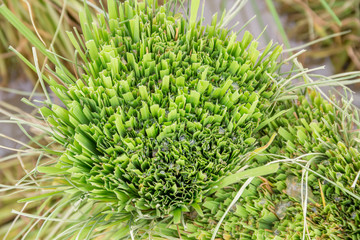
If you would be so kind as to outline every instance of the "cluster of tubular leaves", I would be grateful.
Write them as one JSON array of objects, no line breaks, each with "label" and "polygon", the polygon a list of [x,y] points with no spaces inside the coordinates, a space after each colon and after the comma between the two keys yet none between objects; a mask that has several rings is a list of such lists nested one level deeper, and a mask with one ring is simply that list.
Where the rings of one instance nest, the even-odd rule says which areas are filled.
[{"label": "cluster of tubular leaves", "polygon": [[[253,165],[261,165],[270,160],[272,154],[294,159],[308,153],[312,153],[302,158],[311,162],[308,168],[314,171],[308,175],[307,184],[301,183],[303,168],[295,164],[282,166],[277,173],[264,178],[259,178],[253,181],[243,194],[241,199],[232,208],[218,233],[218,237],[226,239],[301,239],[303,235],[304,223],[304,208],[301,204],[304,198],[301,193],[307,189],[306,220],[308,230],[304,233],[312,238],[341,239],[359,239],[359,234],[357,230],[360,222],[359,209],[359,199],[351,196],[343,190],[359,195],[357,188],[352,186],[360,169],[360,154],[358,150],[359,144],[357,140],[360,134],[354,130],[354,116],[351,115],[357,111],[351,106],[338,108],[317,93],[311,90],[307,92],[299,92],[298,100],[285,102],[279,106],[278,111],[282,109],[292,109],[277,119],[263,131],[268,133],[277,132],[280,136],[273,143],[264,156],[258,156]],[[214,196],[206,198],[204,205],[204,215],[193,217],[192,223],[187,225],[187,231],[193,232],[187,236],[199,239],[207,239],[211,238],[211,232],[234,197],[242,182],[231,189],[224,189],[217,192]],[[337,186],[329,182],[325,178],[332,180]]]},{"label": "cluster of tubular leaves", "polygon": [[[50,79],[51,88],[63,102],[64,106],[50,104],[40,110],[55,130],[53,137],[66,148],[55,167],[41,168],[43,172],[63,175],[72,188],[73,196],[96,206],[103,204],[99,211],[102,219],[110,220],[122,226],[115,236],[120,239],[128,234],[133,220],[128,214],[135,216],[136,232],[150,238],[156,235],[186,239],[210,239],[215,228],[243,183],[237,175],[246,167],[260,167],[278,158],[295,159],[303,155],[312,171],[307,177],[307,184],[303,188],[300,179],[304,179],[304,164],[288,160],[277,173],[266,178],[255,178],[243,193],[238,203],[232,207],[220,227],[216,236],[225,239],[298,239],[303,235],[305,206],[308,232],[311,237],[342,238],[348,236],[357,239],[356,227],[359,223],[358,200],[350,195],[358,195],[357,189],[350,187],[359,172],[358,132],[353,131],[351,110],[335,106],[315,92],[295,91],[293,96],[287,96],[287,76],[278,74],[279,66],[276,61],[281,52],[281,47],[270,44],[260,52],[250,33],[245,32],[241,41],[236,41],[236,34],[218,27],[216,14],[210,27],[187,20],[180,14],[174,14],[165,7],[159,7],[134,1],[122,3],[108,0],[109,14],[98,14],[97,24],[93,22],[89,13],[80,13],[84,42],[78,34],[68,34],[84,64],[77,79],[68,76],[59,68],[56,75],[66,84],[62,85]],[[308,197],[305,205],[301,191],[306,188]],[[319,176],[336,181],[331,184]],[[175,224],[167,216],[173,216]],[[255,155],[261,148],[262,154]]]},{"label": "cluster of tubular leaves", "polygon": [[205,27],[195,23],[191,24],[181,16],[166,12],[166,8],[160,6],[155,10],[145,3],[108,1],[109,11],[108,19],[102,14],[98,15],[98,25],[92,22],[90,15],[85,13],[80,15],[85,42],[77,42],[73,34],[69,35],[84,62],[83,73],[77,81],[69,80],[65,87],[52,82],[52,88],[64,104],[64,108],[55,104],[42,108],[42,113],[57,130],[56,137],[66,148],[57,165],[59,172],[69,176],[69,180],[91,200],[106,202],[114,212],[141,212],[152,216],[163,217],[169,214],[179,217],[182,212],[189,212],[194,209],[201,212],[203,198],[216,187],[221,179],[240,169],[245,161],[244,156],[259,147],[257,139],[266,119],[270,118],[273,113],[272,97],[279,87],[270,79],[275,77],[276,61],[282,49],[270,43],[261,54],[257,49],[258,44],[247,31],[239,43],[235,34],[230,35],[228,30],[217,28],[217,20],[215,16],[212,25]]}]

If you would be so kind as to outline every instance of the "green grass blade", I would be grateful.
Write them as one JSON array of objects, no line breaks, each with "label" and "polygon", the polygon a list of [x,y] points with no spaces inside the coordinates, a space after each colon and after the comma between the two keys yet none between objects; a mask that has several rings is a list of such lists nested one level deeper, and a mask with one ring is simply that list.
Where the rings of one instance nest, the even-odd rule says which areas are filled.
[{"label": "green grass blade", "polygon": [[220,181],[218,185],[218,189],[228,186],[234,183],[238,182],[242,179],[254,177],[267,175],[273,173],[274,173],[278,170],[279,166],[279,164],[269,164],[271,165],[267,165],[259,167],[254,168],[240,172],[234,174],[227,177],[226,177]]},{"label": "green grass blade", "polygon": [[[58,66],[58,62],[53,54],[49,53],[44,45],[29,28],[24,25],[3,3],[0,7],[0,14],[4,16],[25,38],[45,56],[52,62]],[[71,73],[65,68],[67,74],[71,75]]]},{"label": "green grass blade", "polygon": [[0,6],[0,14],[2,14],[16,29],[30,41],[32,45],[33,45],[52,61],[54,61],[55,60],[53,56],[49,54],[46,50],[46,48],[44,45],[29,28],[28,28],[14,15],[4,4]]},{"label": "green grass blade", "polygon": [[335,13],[328,4],[325,0],[320,0],[320,1],[322,5],[331,16],[336,23],[340,26],[342,25],[341,21],[340,20]]},{"label": "green grass blade", "polygon": [[18,203],[31,202],[41,200],[49,197],[52,196],[62,193],[64,192],[62,191],[54,191],[56,192],[52,192],[39,195],[32,197],[22,199],[18,201]]},{"label": "green grass blade", "polygon": [[286,47],[287,48],[291,48],[289,40],[282,24],[280,18],[274,5],[272,0],[266,0],[266,3],[269,9],[269,10],[273,17],[276,25],[280,33]]},{"label": "green grass blade", "polygon": [[200,3],[200,0],[192,0],[191,3],[191,8],[190,21],[190,25],[195,23],[197,19],[198,11]]}]

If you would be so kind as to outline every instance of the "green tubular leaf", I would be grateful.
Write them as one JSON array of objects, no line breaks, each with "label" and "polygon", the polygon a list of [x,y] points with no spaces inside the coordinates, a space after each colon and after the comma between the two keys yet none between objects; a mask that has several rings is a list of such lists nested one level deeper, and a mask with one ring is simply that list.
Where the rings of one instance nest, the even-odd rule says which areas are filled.
[{"label": "green tubular leaf", "polygon": [[162,89],[164,92],[168,92],[169,88],[170,81],[170,77],[169,76],[165,76],[162,81]]},{"label": "green tubular leaf", "polygon": [[157,129],[155,125],[152,125],[150,128],[146,129],[146,133],[149,138],[155,138],[157,135]]},{"label": "green tubular leaf", "polygon": [[99,54],[96,44],[94,40],[90,40],[86,42],[86,47],[88,48],[91,59],[94,60],[98,59],[99,55]]},{"label": "green tubular leaf", "polygon": [[195,91],[191,91],[190,94],[190,103],[191,103],[196,107],[199,103],[200,95],[201,94]]},{"label": "green tubular leaf", "polygon": [[18,201],[18,203],[31,202],[38,201],[43,199],[48,198],[55,195],[63,194],[65,192],[63,191],[55,191],[53,192],[47,193],[39,195],[32,197],[22,199]]},{"label": "green tubular leaf", "polygon": [[79,54],[82,59],[82,60],[86,62],[87,59],[81,48],[74,35],[72,32],[67,32],[67,34],[71,42]]},{"label": "green tubular leaf", "polygon": [[38,172],[42,173],[51,174],[62,174],[66,173],[66,171],[58,168],[56,167],[44,167],[40,166],[38,167],[37,168]]},{"label": "green tubular leaf", "polygon": [[197,88],[197,92],[199,92],[201,94],[205,92],[209,85],[209,82],[205,80],[200,80],[198,83]]},{"label": "green tubular leaf", "polygon": [[250,32],[246,31],[244,34],[243,38],[241,42],[241,47],[243,50],[246,49],[253,39],[253,37]]},{"label": "green tubular leaf", "polygon": [[284,28],[276,9],[274,4],[273,1],[269,0],[265,0],[266,3],[275,21],[276,25],[278,28],[282,37],[283,42],[284,41],[286,48],[290,48],[290,44]]},{"label": "green tubular leaf", "polygon": [[173,220],[175,224],[179,224],[181,223],[182,213],[181,208],[178,208],[174,210],[173,215]]},{"label": "green tubular leaf", "polygon": [[285,128],[280,127],[278,131],[279,135],[280,135],[285,139],[290,141],[294,141],[294,136],[284,129]]},{"label": "green tubular leaf", "polygon": [[[52,53],[48,52],[46,48],[42,42],[37,38],[35,34],[18,19],[6,6],[7,5],[3,4],[0,7],[0,14],[2,14],[19,32],[35,47],[53,63],[56,65],[60,64],[59,63],[56,59]],[[72,75],[71,74],[65,67],[64,69],[66,74]]]},{"label": "green tubular leaf", "polygon": [[149,98],[146,87],[144,86],[139,86],[139,92],[142,99],[142,100],[146,100],[145,101],[149,99]]},{"label": "green tubular leaf", "polygon": [[247,179],[252,177],[256,177],[268,175],[276,172],[279,168],[279,164],[277,163],[275,164],[271,164],[247,170],[230,175],[221,180],[215,185],[217,189],[220,189],[230,185],[238,182],[243,179]]},{"label": "green tubular leaf", "polygon": [[87,137],[82,134],[76,134],[74,137],[75,140],[83,147],[88,150],[92,153],[96,154],[99,152],[96,150],[96,146],[94,142]]},{"label": "green tubular leaf", "polygon": [[191,3],[190,10],[191,8],[190,19],[190,24],[194,24],[196,21],[198,15],[198,11],[200,4],[200,0],[192,0]]},{"label": "green tubular leaf", "polygon": [[128,226],[122,226],[118,231],[114,233],[113,237],[116,239],[121,239],[128,236],[130,232],[130,227]]},{"label": "green tubular leaf", "polygon": [[40,107],[40,111],[45,118],[46,118],[52,115],[53,113],[50,109],[46,107],[42,107],[41,109]]},{"label": "green tubular leaf", "polygon": [[118,18],[118,8],[115,0],[108,0],[108,4],[109,14],[110,19],[112,19],[117,20]]},{"label": "green tubular leaf", "polygon": [[0,7],[0,12],[17,30],[29,39],[30,42],[45,55],[53,62],[56,63],[56,62],[53,55],[47,52],[45,47],[43,43],[36,37],[34,33],[21,22],[5,5],[6,4],[2,4]]},{"label": "green tubular leaf", "polygon": [[334,20],[339,26],[342,26],[342,22],[341,21],[336,14],[331,8],[328,3],[324,0],[320,0],[321,3],[326,10],[331,16]]},{"label": "green tubular leaf", "polygon": [[190,206],[192,206],[199,215],[199,216],[203,217],[204,215],[202,210],[198,203],[194,203]]},{"label": "green tubular leaf", "polygon": [[259,131],[260,130],[270,123],[272,122],[279,117],[290,111],[292,109],[287,109],[289,110],[284,110],[276,114],[270,118],[266,120],[261,123],[260,124],[254,131],[255,132]]},{"label": "green tubular leaf", "polygon": [[140,32],[139,19],[137,16],[136,18],[129,21],[132,33],[132,35],[134,42],[138,42],[140,39]]}]

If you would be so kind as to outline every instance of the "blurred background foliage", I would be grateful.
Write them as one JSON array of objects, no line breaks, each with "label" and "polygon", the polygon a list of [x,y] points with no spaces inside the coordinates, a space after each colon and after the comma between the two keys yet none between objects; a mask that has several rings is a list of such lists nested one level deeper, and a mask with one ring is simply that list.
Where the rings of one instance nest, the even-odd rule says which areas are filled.
[{"label": "blurred background foliage", "polygon": [[344,34],[314,44],[308,52],[304,54],[308,61],[315,60],[319,60],[330,57],[333,63],[334,72],[337,73],[360,70],[360,1],[358,0],[306,0],[276,0],[277,5],[280,13],[286,17],[285,28],[289,38],[304,42],[312,41],[334,34],[343,32]]},{"label": "blurred background foliage", "polygon": [[[70,31],[74,28],[79,29],[79,22],[78,13],[83,7],[83,0],[4,0],[3,3],[30,29],[38,36],[49,50],[53,49],[67,59],[74,60],[74,49],[65,31]],[[23,37],[18,32],[11,24],[0,16],[0,77],[2,86],[6,86],[11,79],[18,78],[26,78],[33,82],[37,80],[36,74],[21,61],[16,57],[15,53],[9,50],[9,45],[12,46],[29,60],[33,59],[31,44]],[[103,8],[98,0],[90,0],[91,6],[95,6]],[[39,64],[50,64],[43,56],[39,56]],[[69,69],[73,70],[72,66],[68,64]]]}]

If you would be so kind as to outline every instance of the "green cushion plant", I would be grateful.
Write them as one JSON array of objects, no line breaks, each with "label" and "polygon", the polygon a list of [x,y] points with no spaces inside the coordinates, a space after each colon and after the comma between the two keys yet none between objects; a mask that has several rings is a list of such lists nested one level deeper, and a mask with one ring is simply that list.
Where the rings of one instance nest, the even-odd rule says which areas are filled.
[{"label": "green cushion plant", "polygon": [[218,185],[217,180],[242,168],[243,156],[256,148],[256,132],[261,130],[261,123],[270,116],[271,97],[277,86],[271,83],[269,75],[277,69],[275,61],[281,50],[278,46],[270,57],[258,62],[259,53],[256,49],[257,42],[251,42],[252,36],[247,33],[241,42],[235,42],[236,34],[228,39],[226,31],[221,38],[214,25],[205,29],[200,25],[189,25],[182,17],[178,19],[166,13],[165,7],[160,7],[154,16],[152,9],[140,3],[136,7],[125,1],[119,11],[109,12],[109,32],[104,18],[99,20],[101,26],[90,29],[84,22],[86,48],[90,58],[84,56],[85,72],[79,80],[68,83],[66,89],[52,85],[54,91],[65,105],[65,109],[57,105],[42,108],[42,113],[62,135],[59,141],[67,147],[56,167],[69,172],[71,181],[86,192],[91,200],[103,199],[109,201],[117,211],[133,212],[139,209],[151,215],[154,210],[157,217],[163,217],[173,212],[187,210],[201,202],[205,194]]},{"label": "green cushion plant", "polygon": [[[156,1],[137,2],[108,0],[108,13],[100,13],[94,22],[87,6],[80,14],[83,37],[68,33],[70,39],[83,63],[78,69],[77,75],[72,74],[33,37],[32,43],[57,66],[53,76],[39,75],[40,80],[44,79],[62,103],[54,104],[49,94],[39,111],[51,128],[45,130],[63,147],[63,151],[43,149],[58,156],[52,165],[38,166],[37,170],[53,180],[55,191],[21,200],[27,202],[44,199],[56,202],[36,236],[40,236],[44,229],[53,229],[52,236],[59,231],[55,239],[72,238],[76,239],[99,238],[119,239],[123,238],[142,239],[300,239],[305,236],[335,239],[357,238],[356,226],[359,220],[357,212],[359,198],[356,184],[359,169],[358,132],[354,130],[359,123],[357,110],[347,103],[340,107],[331,99],[324,99],[313,87],[325,82],[313,83],[308,72],[294,60],[295,71],[283,72],[280,67],[294,59],[278,60],[283,48],[270,42],[262,51],[257,50],[258,43],[249,32],[245,32],[241,41],[236,40],[237,34],[223,27],[229,20],[225,13],[218,21],[216,14],[210,26],[203,26],[202,18],[197,22],[198,1],[191,1],[188,16],[172,11],[171,1],[160,7]],[[21,31],[27,33],[4,5],[0,12]],[[344,74],[328,79],[329,84],[355,76]],[[57,228],[51,220],[56,222],[66,208],[68,215]],[[291,81],[302,76],[306,84],[294,85]],[[29,65],[39,73],[38,66]]]}]

